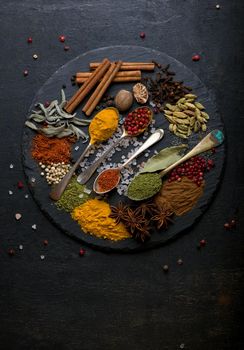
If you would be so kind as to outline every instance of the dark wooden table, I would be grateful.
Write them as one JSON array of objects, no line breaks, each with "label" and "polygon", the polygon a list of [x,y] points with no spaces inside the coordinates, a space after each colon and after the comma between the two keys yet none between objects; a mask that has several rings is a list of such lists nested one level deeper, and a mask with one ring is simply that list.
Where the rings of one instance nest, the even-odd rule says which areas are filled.
[{"label": "dark wooden table", "polygon": [[[244,185],[243,148],[243,103],[244,87],[242,79],[244,51],[241,41],[243,37],[243,1],[220,0],[220,9],[215,8],[217,1],[174,0],[138,1],[99,0],[77,1],[18,1],[5,2],[1,0],[0,22],[1,34],[0,129],[1,133],[0,162],[1,227],[0,232],[0,349],[52,349],[67,350],[72,349],[94,350],[107,349],[170,350],[183,348],[197,350],[238,350],[244,348],[244,341],[242,333],[243,317],[243,206]],[[143,46],[165,52],[180,61],[197,74],[210,90],[215,93],[218,106],[225,124],[227,141],[227,155],[224,175],[218,191],[210,207],[199,222],[183,236],[163,247],[138,254],[106,254],[86,247],[85,257],[78,256],[81,244],[67,237],[52,225],[39,209],[28,192],[21,163],[22,132],[28,109],[35,94],[42,85],[59,67],[78,55],[95,48],[119,44]],[[230,231],[224,230],[224,222],[234,218],[238,221],[236,228]],[[198,250],[197,245],[202,238],[208,242],[204,248]],[[191,56],[196,53],[202,56],[200,62],[193,62]],[[58,38],[63,33],[66,37],[65,44],[60,43]],[[17,188],[17,181],[23,181],[25,185],[21,190]],[[9,248],[15,249],[15,255],[11,257],[7,254]],[[169,272],[165,274],[162,268],[164,264],[169,264]],[[22,215],[21,221],[16,221],[14,217],[19,211]],[[29,35],[34,39],[32,44],[26,43]],[[30,74],[25,78],[22,73],[26,68]],[[144,39],[139,38],[142,30],[146,35]],[[178,259],[183,259],[183,265],[176,264]],[[39,55],[37,61],[32,58],[33,54]],[[64,45],[71,47],[68,51],[64,51]],[[44,247],[43,240],[48,240],[48,245]],[[34,223],[38,229],[33,230]]]}]

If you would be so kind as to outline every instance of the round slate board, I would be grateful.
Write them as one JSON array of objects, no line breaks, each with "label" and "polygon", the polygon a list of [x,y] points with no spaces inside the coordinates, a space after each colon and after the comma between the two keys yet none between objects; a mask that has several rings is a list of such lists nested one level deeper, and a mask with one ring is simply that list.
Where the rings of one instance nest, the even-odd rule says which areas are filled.
[{"label": "round slate board", "polygon": [[[40,175],[40,169],[38,165],[32,158],[30,153],[32,137],[36,134],[25,126],[23,137],[23,163],[25,172],[34,198],[41,209],[49,218],[59,228],[68,235],[90,245],[90,246],[107,251],[111,251],[130,252],[148,249],[164,243],[175,237],[190,228],[203,213],[206,208],[208,207],[220,181],[220,178],[224,163],[225,153],[225,148],[224,144],[217,148],[217,152],[213,157],[215,164],[214,169],[206,174],[206,184],[204,193],[193,210],[182,217],[176,217],[173,224],[165,231],[155,231],[148,242],[142,244],[130,239],[117,242],[97,238],[91,235],[82,232],[78,224],[72,220],[69,214],[63,211],[57,210],[56,206],[49,198],[50,189],[45,180]],[[77,57],[56,71],[37,93],[30,108],[29,115],[35,104],[41,102],[50,101],[56,99],[60,100],[60,91],[64,83],[67,87],[65,91],[68,100],[78,88],[75,86],[71,86],[70,78],[79,71],[88,71],[89,67],[89,62],[96,61],[100,61],[107,56],[110,60],[139,61],[144,62],[154,60],[159,63],[164,64],[170,64],[171,68],[176,74],[176,80],[183,80],[185,85],[192,87],[193,91],[198,97],[198,99],[205,107],[210,116],[208,124],[208,131],[215,129],[219,129],[223,131],[223,124],[217,110],[214,98],[196,75],[181,63],[164,53],[152,49],[134,46],[115,46],[111,47],[106,47],[94,50]],[[165,136],[152,150],[156,149],[159,150],[169,146],[178,139],[168,131],[168,123],[160,113],[155,116],[156,122],[155,126],[165,129]],[[113,84],[109,89],[108,93],[113,95],[122,88],[131,88],[133,84]],[[121,197],[114,193],[110,193],[108,198],[109,202],[114,204],[120,200],[126,200],[125,197]],[[199,142],[199,135],[195,134],[189,138],[188,143],[190,149]],[[73,158],[76,160],[86,145],[79,142],[80,147],[79,152],[73,152]],[[113,161],[118,162],[121,160],[121,153],[117,152],[113,157]],[[91,187],[96,173],[87,185]],[[77,110],[77,116],[82,114],[80,106]],[[143,73],[144,76],[148,75],[152,76],[153,73]],[[143,154],[138,160],[143,161]]]}]

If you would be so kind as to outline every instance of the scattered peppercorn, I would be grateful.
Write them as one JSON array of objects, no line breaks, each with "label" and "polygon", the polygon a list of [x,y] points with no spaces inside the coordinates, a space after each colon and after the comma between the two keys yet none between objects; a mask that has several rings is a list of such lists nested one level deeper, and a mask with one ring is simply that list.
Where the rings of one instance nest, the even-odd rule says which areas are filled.
[{"label": "scattered peppercorn", "polygon": [[17,221],[21,219],[22,215],[20,213],[16,213],[15,216],[15,218]]},{"label": "scattered peppercorn", "polygon": [[24,185],[22,181],[18,181],[17,184],[18,189],[20,189],[24,188]]},{"label": "scattered peppercorn", "polygon": [[195,62],[200,60],[200,55],[196,54],[197,55],[192,56],[192,61],[196,61]]},{"label": "scattered peppercorn", "polygon": [[61,42],[65,42],[65,36],[64,35],[60,35],[59,38],[60,43]]},{"label": "scattered peppercorn", "polygon": [[218,3],[216,6],[216,9],[220,9],[220,5]]},{"label": "scattered peppercorn", "polygon": [[64,51],[67,51],[71,48],[69,46],[64,46]]},{"label": "scattered peppercorn", "polygon": [[27,76],[28,74],[28,70],[24,70],[23,73],[24,76]]},{"label": "scattered peppercorn", "polygon": [[49,107],[50,103],[51,102],[47,101],[44,103],[44,105],[46,108]]},{"label": "scattered peppercorn", "polygon": [[46,247],[48,244],[48,240],[45,239],[43,242],[43,243]]},{"label": "scattered peppercorn", "polygon": [[164,265],[163,267],[163,271],[166,272],[168,272],[169,268],[169,266],[168,265]]},{"label": "scattered peppercorn", "polygon": [[9,248],[8,251],[8,255],[10,256],[14,256],[15,254],[15,249],[11,248]]},{"label": "scattered peppercorn", "polygon": [[28,37],[27,41],[29,44],[32,43],[33,39],[32,41],[32,37]]},{"label": "scattered peppercorn", "polygon": [[182,259],[178,259],[177,263],[178,265],[182,265],[183,264],[183,260]]},{"label": "scattered peppercorn", "polygon": [[236,226],[236,222],[233,218],[230,223],[230,224],[232,228]]},{"label": "scattered peppercorn", "polygon": [[224,228],[226,229],[230,229],[230,224],[228,222],[224,224]]},{"label": "scattered peppercorn", "polygon": [[145,32],[141,32],[140,34],[140,38],[143,39],[144,39],[146,35],[145,36]]},{"label": "scattered peppercorn", "polygon": [[85,251],[82,247],[79,251],[79,255],[82,256],[84,256],[85,252]]},{"label": "scattered peppercorn", "polygon": [[33,54],[33,56],[32,56],[34,60],[37,60],[38,59],[38,55],[37,54]]},{"label": "scattered peppercorn", "polygon": [[206,246],[206,242],[207,243],[205,239],[201,239],[203,240],[200,240],[200,246],[202,247]]}]

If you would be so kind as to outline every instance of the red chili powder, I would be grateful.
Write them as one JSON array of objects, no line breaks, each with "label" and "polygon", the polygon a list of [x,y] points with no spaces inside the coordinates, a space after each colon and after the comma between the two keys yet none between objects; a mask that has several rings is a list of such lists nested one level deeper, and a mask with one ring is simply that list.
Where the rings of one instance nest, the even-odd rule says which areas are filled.
[{"label": "red chili powder", "polygon": [[32,144],[31,155],[35,160],[44,164],[57,163],[63,162],[66,164],[70,162],[71,148],[73,140],[70,138],[61,138],[61,139],[53,137],[54,138],[49,138],[41,134],[37,134],[32,140]]},{"label": "red chili powder", "polygon": [[118,169],[109,169],[105,171],[98,177],[97,182],[97,187],[99,192],[104,192],[114,188],[117,184],[119,179],[119,173],[120,173]]}]

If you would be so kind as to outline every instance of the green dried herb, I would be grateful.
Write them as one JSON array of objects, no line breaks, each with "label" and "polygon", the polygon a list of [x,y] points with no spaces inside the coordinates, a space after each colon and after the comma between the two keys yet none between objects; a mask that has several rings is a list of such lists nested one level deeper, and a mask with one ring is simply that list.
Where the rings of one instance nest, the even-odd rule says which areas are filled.
[{"label": "green dried herb", "polygon": [[146,162],[142,170],[140,170],[140,173],[145,173],[154,172],[165,169],[169,166],[177,161],[183,157],[178,153],[181,151],[186,148],[187,148],[187,145],[183,144],[182,145],[170,147],[166,148],[162,150],[156,155],[155,155]]},{"label": "green dried herb", "polygon": [[43,134],[48,137],[53,137],[55,136],[59,138],[70,136],[76,136],[77,139],[82,138],[88,141],[88,135],[82,130],[77,126],[86,126],[90,124],[90,120],[77,118],[76,113],[71,115],[67,113],[64,109],[66,102],[65,94],[63,90],[61,90],[61,101],[59,105],[57,100],[52,101],[48,107],[46,107],[41,103],[38,104],[38,109],[32,111],[32,114],[28,118],[28,119],[25,123],[26,126],[38,132]]},{"label": "green dried herb", "polygon": [[160,175],[156,173],[146,173],[144,174],[140,174],[135,177],[130,184],[128,188],[127,196],[131,199],[137,201],[143,200],[151,197],[160,190],[162,183],[162,181]]},{"label": "green dried herb", "polygon": [[76,177],[73,177],[68,185],[65,190],[61,197],[56,203],[56,205],[58,209],[62,209],[68,212],[72,212],[74,208],[82,204],[88,200],[89,196],[88,194],[84,192],[85,188],[85,186],[78,183]]}]

